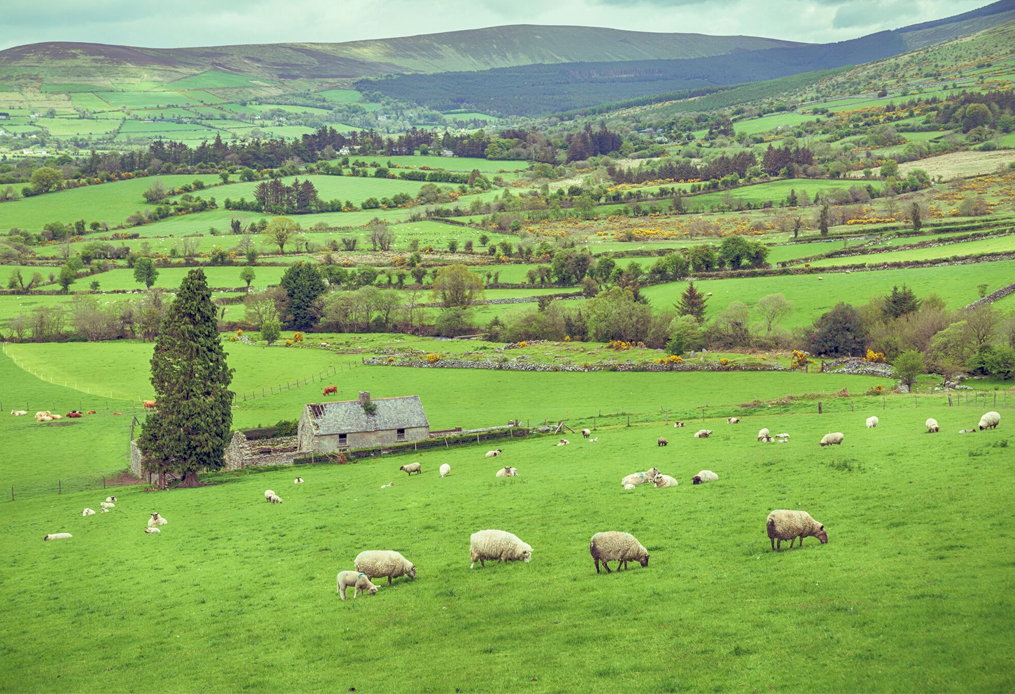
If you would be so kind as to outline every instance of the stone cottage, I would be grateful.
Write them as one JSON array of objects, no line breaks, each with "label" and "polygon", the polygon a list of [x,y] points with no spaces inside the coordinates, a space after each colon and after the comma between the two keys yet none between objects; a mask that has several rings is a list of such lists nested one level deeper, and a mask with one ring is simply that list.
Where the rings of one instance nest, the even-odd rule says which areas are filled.
[{"label": "stone cottage", "polygon": [[327,454],[338,451],[382,446],[427,439],[429,435],[429,424],[419,397],[415,395],[371,400],[369,392],[360,392],[358,400],[306,404],[298,424],[298,447],[300,451]]}]

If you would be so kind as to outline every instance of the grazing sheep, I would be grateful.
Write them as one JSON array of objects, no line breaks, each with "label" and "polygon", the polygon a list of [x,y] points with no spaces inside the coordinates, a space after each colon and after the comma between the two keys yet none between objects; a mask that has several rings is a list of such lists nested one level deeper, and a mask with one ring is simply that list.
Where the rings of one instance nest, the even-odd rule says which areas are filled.
[{"label": "grazing sheep", "polygon": [[768,428],[762,428],[759,432],[757,438],[758,441],[763,441],[767,438],[770,438],[770,432]]},{"label": "grazing sheep", "polygon": [[104,511],[114,508],[115,508],[115,504],[111,503],[103,502],[100,503],[100,508]]},{"label": "grazing sheep", "polygon": [[981,418],[978,425],[979,430],[992,429],[998,427],[1000,420],[1000,413],[993,411],[984,414]]},{"label": "grazing sheep", "polygon": [[303,478],[299,477],[296,477],[294,480],[294,484],[301,484],[304,482]]},{"label": "grazing sheep", "polygon": [[276,493],[272,490],[269,489],[264,492],[264,496],[266,500],[266,501],[270,502],[271,497],[276,495]]},{"label": "grazing sheep", "polygon": [[421,464],[418,462],[407,464],[399,467],[399,471],[405,471],[409,476],[413,473],[421,474]]},{"label": "grazing sheep", "polygon": [[68,533],[51,533],[44,536],[44,541],[54,540],[61,539],[67,539],[72,538],[72,534]]},{"label": "grazing sheep", "polygon": [[447,476],[450,474],[451,468],[449,464],[445,463],[439,467],[439,473],[442,478]]},{"label": "grazing sheep", "polygon": [[562,446],[569,445],[570,441],[566,439],[560,439],[558,444],[556,445],[558,446]]},{"label": "grazing sheep", "polygon": [[326,396],[330,394],[337,394],[337,386],[332,385],[325,387],[322,396]]},{"label": "grazing sheep", "polygon": [[142,400],[143,407],[147,410],[157,408],[157,401],[153,400]]},{"label": "grazing sheep", "polygon": [[626,570],[628,561],[638,561],[643,568],[648,566],[649,554],[645,547],[635,538],[628,533],[615,531],[608,531],[594,534],[590,541],[589,551],[594,560],[597,572],[600,573],[600,561],[608,573],[612,573],[608,565],[609,561],[618,561],[617,571],[622,564]]},{"label": "grazing sheep", "polygon": [[776,510],[768,515],[766,523],[767,533],[774,550],[780,551],[781,541],[791,541],[790,547],[791,549],[796,538],[800,538],[800,546],[804,537],[811,536],[817,537],[823,545],[828,542],[828,538],[823,524],[819,523],[807,512],[792,510]]},{"label": "grazing sheep", "polygon": [[587,439],[591,437],[591,430],[586,428],[581,430],[582,436]]},{"label": "grazing sheep", "polygon": [[519,561],[529,562],[531,558],[532,547],[514,535],[505,531],[488,529],[474,533],[470,538],[470,553],[471,563],[470,568],[474,567],[475,562],[479,561],[485,569],[485,559],[496,560],[500,563],[507,561]]},{"label": "grazing sheep", "polygon": [[156,511],[150,515],[152,516],[147,522],[147,526],[150,528],[167,525],[168,521],[158,513]]},{"label": "grazing sheep", "polygon": [[498,470],[495,476],[499,478],[514,477],[519,475],[518,470],[513,467],[507,466],[503,468]]},{"label": "grazing sheep", "polygon": [[116,498],[115,496],[109,496],[104,500],[108,503],[115,503],[117,499]]},{"label": "grazing sheep", "polygon": [[654,482],[655,488],[674,487],[678,486],[678,481],[671,476],[660,474],[655,478]]},{"label": "grazing sheep", "polygon": [[82,516],[85,517],[93,515],[96,513],[93,509],[89,508],[85,508],[83,511]]},{"label": "grazing sheep", "polygon": [[21,410],[12,410],[11,414],[14,416],[23,416],[27,415],[27,411]]},{"label": "grazing sheep", "polygon": [[161,532],[160,528],[154,527],[148,527],[143,530],[147,534],[160,534]]},{"label": "grazing sheep", "polygon": [[939,433],[939,426],[937,421],[933,418],[928,418],[925,423],[928,433]]},{"label": "grazing sheep", "polygon": [[641,484],[654,482],[660,473],[658,469],[654,467],[647,471],[634,473],[633,473],[624,477],[621,482],[622,486],[625,488],[636,486]]},{"label": "grazing sheep", "polygon": [[879,423],[879,420],[877,416],[872,416],[866,419],[866,426],[869,430],[877,427]]},{"label": "grazing sheep", "polygon": [[726,420],[728,424],[739,424],[740,420],[736,417],[730,417]]},{"label": "grazing sheep", "polygon": [[355,571],[342,571],[337,574],[337,588],[342,600],[346,600],[346,588],[350,586],[354,586],[354,599],[362,592],[374,595],[378,592],[378,586],[374,585],[366,574]]},{"label": "grazing sheep", "polygon": [[273,496],[269,498],[269,502],[273,504],[282,504],[283,500],[277,495],[273,495]]},{"label": "grazing sheep", "polygon": [[843,442],[844,436],[840,431],[836,433],[829,433],[822,437],[820,444],[822,447],[830,445],[839,445]]},{"label": "grazing sheep", "polygon": [[416,578],[416,567],[397,551],[385,550],[362,551],[356,558],[354,564],[356,571],[365,574],[370,578],[387,577],[389,587],[393,579],[402,576],[408,576],[411,580]]},{"label": "grazing sheep", "polygon": [[661,437],[657,439],[657,447],[664,447],[668,445],[668,443],[667,439]]},{"label": "grazing sheep", "polygon": [[702,470],[697,475],[692,478],[692,484],[696,485],[708,482],[718,481],[718,475],[712,471],[708,470]]},{"label": "grazing sheep", "polygon": [[682,422],[674,422],[674,428],[681,428],[686,427],[686,423]]},{"label": "grazing sheep", "polygon": [[775,436],[775,439],[779,442],[788,442],[790,435],[787,433],[780,433]]},{"label": "grazing sheep", "polygon": [[499,456],[502,452],[501,449],[495,449],[497,450],[492,450],[487,452],[485,455],[486,458],[490,458]]},{"label": "grazing sheep", "polygon": [[712,430],[702,429],[697,432],[692,436],[695,438],[707,438],[713,433]]}]

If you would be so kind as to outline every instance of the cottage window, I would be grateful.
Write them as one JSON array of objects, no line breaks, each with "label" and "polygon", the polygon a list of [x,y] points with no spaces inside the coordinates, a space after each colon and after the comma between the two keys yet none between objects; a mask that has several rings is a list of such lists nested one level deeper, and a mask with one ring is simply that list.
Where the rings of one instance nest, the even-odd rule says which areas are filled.
[{"label": "cottage window", "polygon": [[405,439],[405,429],[403,428],[398,428],[396,434],[396,440],[399,441],[404,441]]},{"label": "cottage window", "polygon": [[347,447],[348,444],[347,439],[347,434],[339,434],[339,446],[342,447]]}]

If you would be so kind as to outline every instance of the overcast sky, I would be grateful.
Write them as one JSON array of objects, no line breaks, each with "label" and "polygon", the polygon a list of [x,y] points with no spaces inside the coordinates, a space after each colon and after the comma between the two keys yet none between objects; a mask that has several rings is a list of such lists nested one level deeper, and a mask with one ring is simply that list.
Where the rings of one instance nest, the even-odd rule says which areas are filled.
[{"label": "overcast sky", "polygon": [[659,32],[690,32],[725,35],[751,35],[815,42],[830,42],[952,15],[989,4],[982,0],[27,0],[0,0],[0,48],[46,41],[75,41],[155,47],[168,47],[281,42],[334,42],[419,34],[510,24],[584,25]]}]

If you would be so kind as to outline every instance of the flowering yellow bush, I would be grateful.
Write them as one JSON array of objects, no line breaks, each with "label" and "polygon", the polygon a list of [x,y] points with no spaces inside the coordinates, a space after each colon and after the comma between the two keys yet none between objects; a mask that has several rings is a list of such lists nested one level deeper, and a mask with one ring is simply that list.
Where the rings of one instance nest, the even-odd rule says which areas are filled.
[{"label": "flowering yellow bush", "polygon": [[612,340],[607,344],[607,348],[619,351],[625,351],[630,349],[634,346],[632,343],[626,342],[622,340]]},{"label": "flowering yellow bush", "polygon": [[303,342],[304,337],[302,332],[296,332],[293,336],[292,340],[297,343],[299,343]]},{"label": "flowering yellow bush", "polygon": [[722,366],[726,366],[730,363],[729,359],[725,358],[720,358],[720,363]]},{"label": "flowering yellow bush", "polygon": [[808,353],[793,349],[791,367],[794,368],[804,368],[807,364],[811,363],[808,357]]},{"label": "flowering yellow bush", "polygon": [[668,363],[673,364],[679,364],[683,362],[683,357],[676,355],[672,355],[667,359]]},{"label": "flowering yellow bush", "polygon": [[236,331],[236,335],[238,336],[242,336],[243,334],[243,330],[241,329],[237,329]]},{"label": "flowering yellow bush", "polygon": [[293,343],[291,339],[286,339],[286,346],[291,346]]},{"label": "flowering yellow bush", "polygon": [[529,346],[528,342],[523,340],[518,343],[518,347],[520,348],[524,348]]},{"label": "flowering yellow bush", "polygon": [[389,356],[386,361],[390,363],[395,361],[395,359],[393,356]]},{"label": "flowering yellow bush", "polygon": [[238,337],[235,335],[230,337],[230,341],[234,342],[238,341]]},{"label": "flowering yellow bush", "polygon": [[564,342],[570,342],[571,340],[570,336],[565,335]]},{"label": "flowering yellow bush", "polygon": [[885,392],[883,387],[881,384],[877,384],[877,385],[867,390],[866,395],[881,395]]},{"label": "flowering yellow bush", "polygon": [[884,353],[878,352],[868,349],[866,353],[865,360],[869,362],[876,363],[885,363],[885,357]]},{"label": "flowering yellow bush", "polygon": [[435,363],[441,360],[441,355],[438,353],[429,353],[426,357],[427,363]]}]

